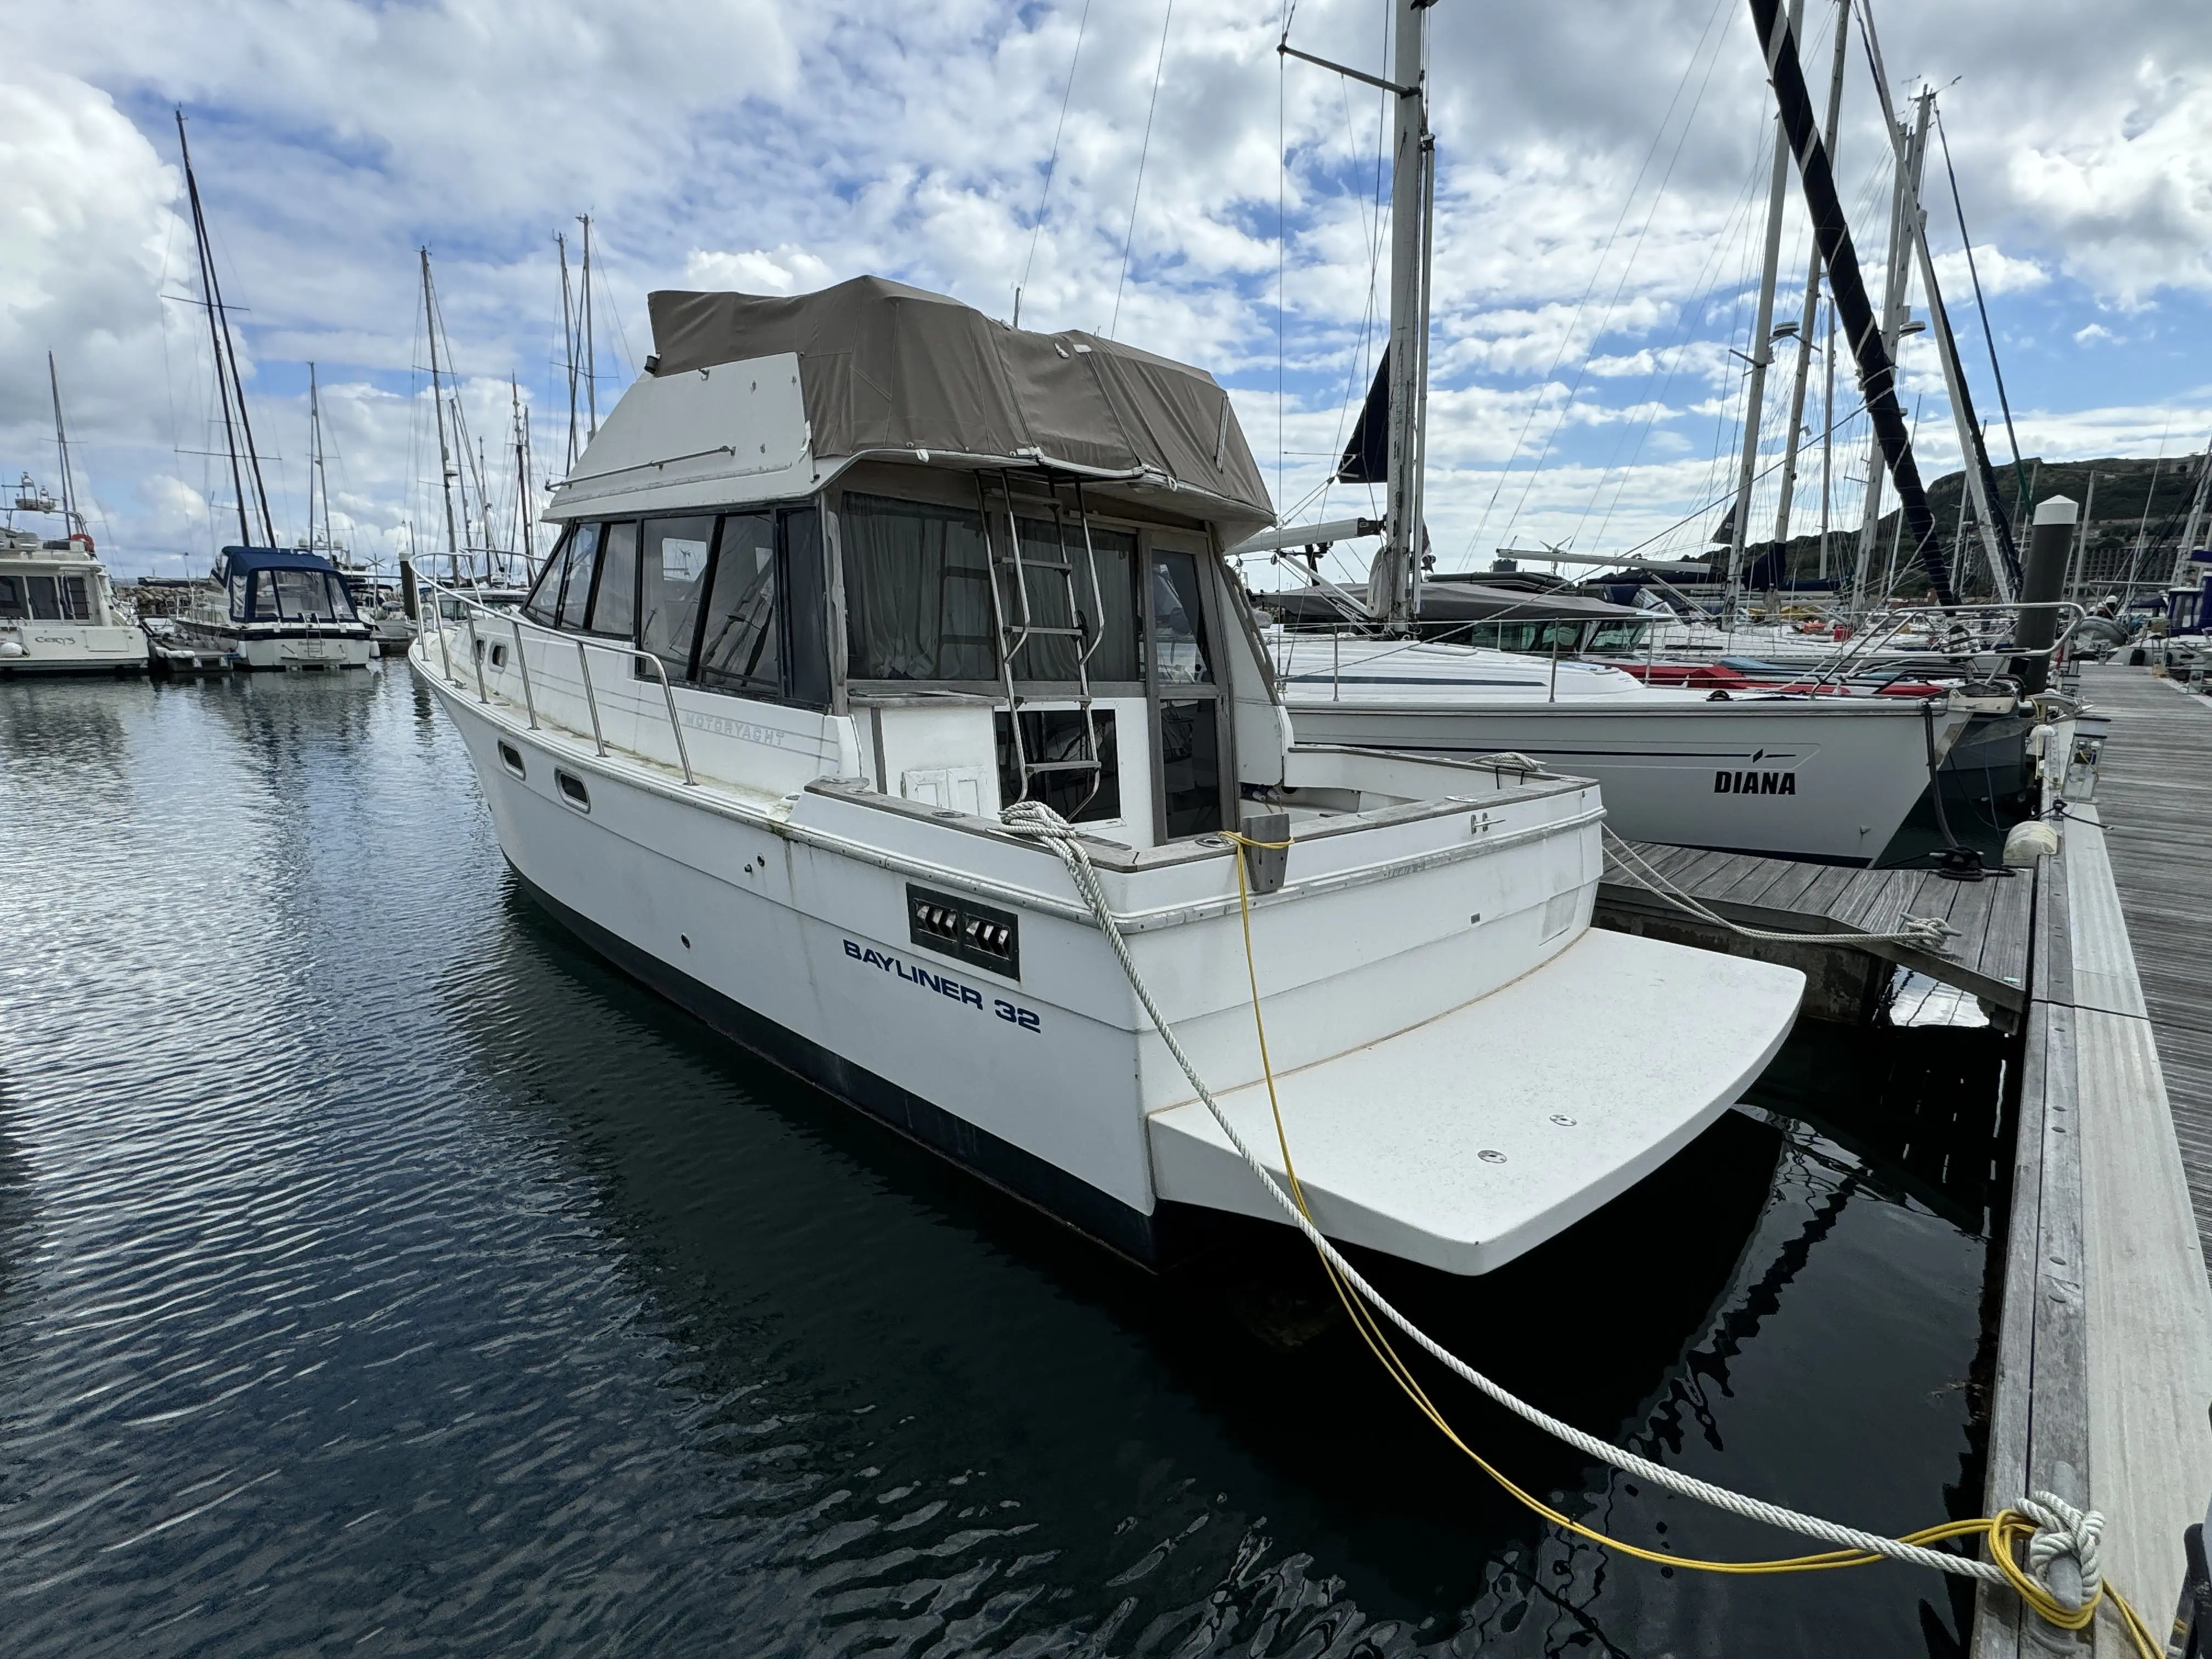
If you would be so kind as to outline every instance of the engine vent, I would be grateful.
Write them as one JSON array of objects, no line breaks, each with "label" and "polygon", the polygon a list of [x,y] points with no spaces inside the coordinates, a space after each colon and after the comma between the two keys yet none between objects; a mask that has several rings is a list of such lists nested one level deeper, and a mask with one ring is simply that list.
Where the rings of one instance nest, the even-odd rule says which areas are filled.
[{"label": "engine vent", "polygon": [[1020,979],[1018,919],[1015,915],[967,899],[908,884],[906,891],[910,942],[915,945],[1017,981]]}]

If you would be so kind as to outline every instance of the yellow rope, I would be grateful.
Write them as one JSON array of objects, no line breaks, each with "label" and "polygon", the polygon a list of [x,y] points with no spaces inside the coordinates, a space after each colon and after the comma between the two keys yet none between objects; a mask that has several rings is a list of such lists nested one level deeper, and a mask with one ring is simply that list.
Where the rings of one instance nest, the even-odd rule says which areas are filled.
[{"label": "yellow rope", "polygon": [[[1376,1316],[1324,1255],[1320,1259],[1334,1291],[1365,1344],[1399,1388],[1449,1442],[1511,1497],[1558,1528],[1603,1547],[1650,1563],[1723,1575],[1765,1575],[1871,1565],[1886,1559],[1871,1552],[1844,1550],[1758,1561],[1714,1561],[1665,1553],[1613,1538],[1575,1521],[1522,1488],[1468,1444],[1437,1407],[1392,1345]],[[2038,1528],[2031,1517],[2008,1508],[1995,1516],[1949,1522],[1905,1535],[1899,1541],[1920,1547],[1981,1534],[2004,1578],[2039,1618],[2069,1632],[2087,1628],[2102,1601],[2111,1601],[2141,1659],[2160,1659],[2161,1649],[2135,1608],[2111,1584],[2101,1585],[2099,1596],[2079,1608],[2069,1607],[2029,1576],[2014,1553]],[[1241,849],[1236,858],[1241,922],[1258,1047],[1278,1143],[1291,1196],[1301,1213],[1313,1219],[1291,1158],[1268,1054],[1250,926],[1250,897],[1245,859]],[[1241,848],[1286,849],[1290,842],[1267,842],[1228,831],[1224,837]]]}]

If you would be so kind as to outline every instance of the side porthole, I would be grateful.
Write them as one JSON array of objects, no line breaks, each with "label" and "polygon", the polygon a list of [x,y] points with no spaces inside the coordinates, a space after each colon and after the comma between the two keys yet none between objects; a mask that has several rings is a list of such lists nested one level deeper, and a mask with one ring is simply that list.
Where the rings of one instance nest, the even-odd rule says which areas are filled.
[{"label": "side porthole", "polygon": [[495,668],[503,668],[507,661],[507,647],[504,643],[495,643],[491,646],[489,653],[491,665]]},{"label": "side porthole", "polygon": [[590,799],[587,789],[582,780],[565,770],[556,768],[555,776],[557,787],[564,801],[576,809],[586,812],[590,811]]},{"label": "side porthole", "polygon": [[501,758],[507,769],[519,779],[526,778],[526,769],[520,752],[514,745],[501,739],[497,745]]}]

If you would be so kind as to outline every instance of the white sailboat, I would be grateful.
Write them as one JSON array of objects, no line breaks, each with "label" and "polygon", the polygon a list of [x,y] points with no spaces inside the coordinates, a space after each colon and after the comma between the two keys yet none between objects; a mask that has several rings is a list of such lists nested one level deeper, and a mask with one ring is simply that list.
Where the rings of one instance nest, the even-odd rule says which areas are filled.
[{"label": "white sailboat", "polygon": [[[411,661],[462,733],[505,854],[530,893],[597,950],[735,1039],[1130,1255],[1157,1260],[1193,1208],[1269,1215],[1267,1198],[1183,1078],[1055,852],[1001,819],[1003,805],[1040,801],[1075,823],[1138,972],[1234,1123],[1279,1167],[1246,975],[1238,864],[1255,881],[1250,935],[1285,1127],[1313,1211],[1330,1234],[1460,1273],[1487,1271],[1573,1222],[1662,1162],[1738,1097],[1785,1037],[1802,985],[1793,971],[1590,929],[1603,808],[1594,784],[1506,762],[1444,761],[1297,743],[1224,547],[1273,517],[1228,398],[1206,374],[1091,334],[1013,331],[948,299],[870,277],[795,299],[665,292],[650,296],[656,351],[556,493],[560,539],[525,607],[495,611],[434,581]],[[1248,855],[1223,834],[1243,824],[1288,850]]]},{"label": "white sailboat", "polygon": [[177,117],[180,153],[193,225],[215,371],[215,385],[234,495],[240,543],[221,548],[210,578],[194,586],[182,611],[165,620],[150,648],[154,667],[173,672],[198,672],[213,662],[240,669],[301,671],[366,667],[374,651],[369,628],[356,613],[346,581],[331,558],[313,549],[278,545],[200,197],[180,110]]},{"label": "white sailboat", "polygon": [[[1682,691],[1646,686],[1613,667],[1561,664],[1554,670],[1489,647],[1413,641],[1435,589],[1420,574],[1434,146],[1425,122],[1419,0],[1398,0],[1398,64],[1416,69],[1397,100],[1389,349],[1336,475],[1351,482],[1382,482],[1391,509],[1363,597],[1336,592],[1343,622],[1367,624],[1367,639],[1286,632],[1275,655],[1295,735],[1302,742],[1450,757],[1517,750],[1549,767],[1598,781],[1616,831],[1636,839],[1849,864],[1870,864],[1887,847],[1973,715],[1943,695],[1918,698]],[[1371,532],[1368,520],[1275,529],[1246,539],[1233,551],[1245,556]],[[1323,67],[1370,79],[1299,52]]]}]

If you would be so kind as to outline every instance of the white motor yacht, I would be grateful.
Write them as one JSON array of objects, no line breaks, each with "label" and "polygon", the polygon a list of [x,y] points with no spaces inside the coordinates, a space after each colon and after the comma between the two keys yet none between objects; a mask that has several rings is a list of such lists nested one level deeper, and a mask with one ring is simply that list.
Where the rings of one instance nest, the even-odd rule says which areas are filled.
[{"label": "white motor yacht", "polygon": [[[1650,1172],[1737,1098],[1785,1038],[1802,986],[1795,971],[1591,928],[1603,805],[1587,778],[1296,742],[1255,623],[1220,550],[1272,515],[1226,394],[1205,374],[1096,336],[1014,331],[949,299],[866,277],[795,299],[658,292],[649,300],[657,351],[555,495],[559,544],[521,611],[498,611],[431,581],[411,661],[462,733],[505,855],[528,893],[597,951],[733,1039],[1131,1255],[1157,1261],[1195,1210],[1280,1218],[1170,1055],[1056,851],[1001,818],[1008,803],[1042,802],[1074,824],[1139,975],[1239,1134],[1281,1169],[1248,981],[1238,868],[1251,881],[1250,937],[1285,1133],[1317,1221],[1332,1236],[1459,1273],[1486,1272],[1557,1232]],[[1288,849],[1245,851],[1224,835],[1243,824]]]},{"label": "white motor yacht", "polygon": [[147,667],[147,639],[137,619],[118,605],[107,573],[95,556],[92,538],[76,531],[60,539],[45,539],[27,530],[0,526],[0,679],[33,675],[136,674]]},{"label": "white motor yacht", "polygon": [[1602,662],[1548,659],[1480,647],[1270,629],[1267,646],[1299,741],[1451,757],[1517,750],[1550,769],[1593,778],[1601,786],[1611,826],[1626,838],[1808,860],[1866,865],[1882,854],[1974,714],[1951,698],[1658,689]]}]

